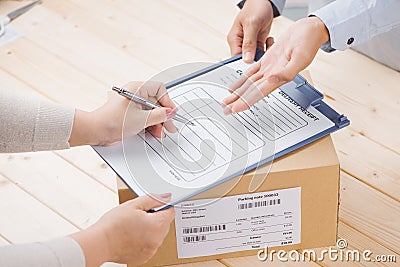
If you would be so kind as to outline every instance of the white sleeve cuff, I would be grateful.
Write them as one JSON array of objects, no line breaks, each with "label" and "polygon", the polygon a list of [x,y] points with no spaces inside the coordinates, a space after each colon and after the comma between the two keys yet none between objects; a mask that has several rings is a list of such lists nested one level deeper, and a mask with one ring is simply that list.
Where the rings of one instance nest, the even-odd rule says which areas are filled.
[{"label": "white sleeve cuff", "polygon": [[329,43],[325,44],[324,50],[327,50],[331,48],[340,50],[344,50],[359,43],[363,40],[367,39],[366,35],[367,29],[367,22],[365,14],[358,14],[358,12],[349,12],[349,9],[361,10],[361,1],[350,1],[346,4],[341,4],[340,1],[335,1],[320,9],[311,14],[321,19],[329,31],[330,39]]},{"label": "white sleeve cuff", "polygon": [[350,1],[344,0],[337,0],[310,14],[321,19],[329,31],[330,38],[330,42],[320,48],[330,51],[336,49],[341,51],[369,40],[380,33],[386,32],[400,25],[400,19],[398,16],[398,10],[400,10],[400,1],[392,0],[381,1],[367,0],[354,0]]}]

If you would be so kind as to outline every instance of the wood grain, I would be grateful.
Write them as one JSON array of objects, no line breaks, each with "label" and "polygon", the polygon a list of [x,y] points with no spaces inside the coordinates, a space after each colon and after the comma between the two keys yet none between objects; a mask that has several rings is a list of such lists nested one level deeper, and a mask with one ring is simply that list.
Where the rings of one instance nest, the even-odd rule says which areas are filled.
[{"label": "wood grain", "polygon": [[[55,212],[77,227],[82,228],[89,226],[97,220],[105,212],[118,204],[117,194],[104,187],[92,178],[88,176],[52,153],[42,152],[35,153],[7,154],[0,154],[0,173],[7,177],[25,191]],[[15,202],[19,198],[14,198]]]},{"label": "wood grain", "polygon": [[14,182],[0,174],[0,209],[1,213],[0,228],[0,232],[5,238],[13,243],[32,242],[50,239],[69,234],[78,230],[78,229],[51,210],[45,205],[34,198],[19,188]]},{"label": "wood grain", "polygon": [[195,263],[184,264],[176,265],[169,265],[169,267],[222,267],[227,266],[218,261],[214,260],[215,261],[207,261]]},{"label": "wood grain", "polygon": [[399,201],[400,197],[400,155],[391,150],[386,148],[375,142],[371,141],[368,137],[364,136],[349,128],[350,129],[344,129],[332,135],[338,155],[340,161],[341,167],[345,172],[354,176],[358,179],[387,195],[395,200]]},{"label": "wood grain", "polygon": [[[287,267],[285,266],[294,267],[300,266],[313,267],[317,267],[321,265],[311,261],[309,262],[301,262],[291,261],[289,260],[285,262],[286,261],[279,261],[275,254],[275,258],[273,258],[273,261],[261,261],[256,257],[258,256],[251,256],[225,259],[219,260],[227,266],[232,267],[230,266],[239,267],[247,266],[258,267],[266,266],[277,267]],[[286,255],[285,258],[288,258],[288,255]]]},{"label": "wood grain", "polygon": [[97,154],[90,146],[83,146],[81,147],[75,147],[68,150],[63,150],[55,152],[55,154],[62,158],[82,172],[96,180],[105,186],[110,190],[116,194],[116,184],[115,173],[109,167]]},{"label": "wood grain", "polygon": [[380,244],[395,252],[400,252],[400,226],[399,222],[400,214],[400,203],[377,191],[347,174],[342,172],[341,175],[341,189],[339,215],[340,219],[345,223],[351,226],[358,231],[368,236]]}]

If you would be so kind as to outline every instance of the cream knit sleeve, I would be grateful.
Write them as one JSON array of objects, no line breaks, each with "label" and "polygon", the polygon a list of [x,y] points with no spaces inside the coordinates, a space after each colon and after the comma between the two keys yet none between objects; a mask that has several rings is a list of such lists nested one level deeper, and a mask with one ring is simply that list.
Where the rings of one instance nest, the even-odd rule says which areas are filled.
[{"label": "cream knit sleeve", "polygon": [[76,109],[44,100],[31,94],[25,95],[17,95],[0,88],[0,153],[19,152],[50,150],[55,150],[69,148],[69,140],[72,129],[75,110]]},{"label": "cream knit sleeve", "polygon": [[0,267],[20,267],[24,266],[35,267],[85,267],[85,258],[82,249],[76,241],[69,237],[65,237],[45,242],[40,242],[28,244],[20,244],[0,247]]}]

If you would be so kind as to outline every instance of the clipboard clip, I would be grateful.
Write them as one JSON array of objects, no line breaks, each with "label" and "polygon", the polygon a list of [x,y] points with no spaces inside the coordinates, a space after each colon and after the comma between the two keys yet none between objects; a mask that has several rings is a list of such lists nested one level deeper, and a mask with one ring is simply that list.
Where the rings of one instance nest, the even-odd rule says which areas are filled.
[{"label": "clipboard clip", "polygon": [[297,102],[302,108],[306,110],[311,106],[318,107],[323,98],[323,94],[321,93],[308,83],[306,79],[299,75],[296,75],[295,79],[291,82],[288,83],[281,86],[280,89],[293,100]]},{"label": "clipboard clip", "polygon": [[298,104],[305,110],[312,106],[324,114],[333,122],[334,122],[336,127],[340,129],[350,124],[350,122],[346,116],[338,113],[322,101],[324,96],[316,89],[310,84],[307,81],[303,76],[297,75],[294,80],[280,87],[281,91],[283,92]]}]

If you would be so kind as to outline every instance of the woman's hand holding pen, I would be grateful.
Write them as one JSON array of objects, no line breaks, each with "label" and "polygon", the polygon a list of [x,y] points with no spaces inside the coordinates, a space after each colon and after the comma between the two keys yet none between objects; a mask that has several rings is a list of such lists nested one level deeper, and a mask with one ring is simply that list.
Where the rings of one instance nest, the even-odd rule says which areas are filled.
[{"label": "woman's hand holding pen", "polygon": [[75,113],[74,123],[69,142],[71,146],[86,145],[109,145],[116,142],[121,141],[123,132],[125,134],[134,135],[147,128],[154,136],[161,137],[164,135],[163,128],[172,133],[177,131],[177,129],[171,120],[176,114],[176,107],[169,97],[166,88],[162,83],[154,82],[131,82],[122,87],[123,88],[151,101],[160,103],[163,107],[150,110],[144,110],[141,105],[133,102],[117,94],[110,92],[108,101],[101,107],[91,112],[85,112],[77,109]]}]

